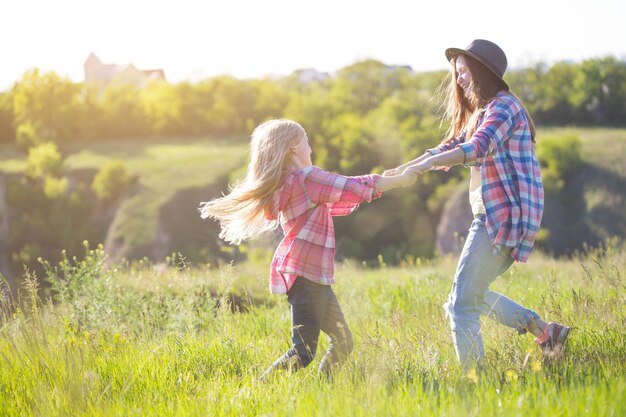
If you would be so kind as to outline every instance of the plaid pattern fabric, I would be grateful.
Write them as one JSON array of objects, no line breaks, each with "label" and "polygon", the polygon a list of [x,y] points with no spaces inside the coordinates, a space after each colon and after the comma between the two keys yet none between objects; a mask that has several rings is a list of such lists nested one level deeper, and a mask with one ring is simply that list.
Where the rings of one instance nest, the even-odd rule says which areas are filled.
[{"label": "plaid pattern fabric", "polygon": [[334,284],[334,271],[335,237],[332,216],[344,216],[353,212],[361,202],[377,198],[381,195],[375,189],[379,176],[375,174],[362,176],[350,177],[333,174],[313,166],[290,172],[283,185],[277,192],[271,214],[267,213],[269,218],[275,218],[279,214],[284,236],[276,250],[271,263],[270,274],[270,292],[275,293],[285,293],[290,289],[297,277],[301,276],[321,284],[330,285]]},{"label": "plaid pattern fabric", "polygon": [[482,179],[482,194],[487,216],[486,227],[494,246],[512,248],[511,255],[517,262],[526,262],[533,248],[537,233],[539,229],[544,207],[544,194],[539,166],[533,147],[528,122],[524,111],[518,100],[510,93],[501,90],[486,108],[477,130],[469,140],[465,141],[464,134],[459,138],[428,151],[434,154],[459,147],[465,152],[465,165],[479,165]]}]

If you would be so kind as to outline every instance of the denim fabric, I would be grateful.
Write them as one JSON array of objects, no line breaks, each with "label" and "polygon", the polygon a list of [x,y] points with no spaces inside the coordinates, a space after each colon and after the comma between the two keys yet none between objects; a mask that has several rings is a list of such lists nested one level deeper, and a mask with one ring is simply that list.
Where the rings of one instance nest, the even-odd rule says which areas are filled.
[{"label": "denim fabric", "polygon": [[319,284],[302,277],[298,277],[287,294],[292,314],[292,347],[267,370],[261,378],[266,378],[269,373],[275,369],[291,366],[298,368],[308,366],[314,359],[317,349],[320,330],[329,336],[330,345],[320,364],[319,372],[326,374],[344,361],[353,349],[354,344],[352,335],[349,329],[337,299],[330,285]]},{"label": "denim fabric", "polygon": [[473,221],[458,264],[449,298],[444,307],[449,317],[457,358],[465,369],[483,361],[484,350],[480,328],[480,314],[484,315],[516,330],[521,334],[526,332],[527,324],[532,320],[539,317],[537,313],[520,305],[503,295],[488,289],[490,284],[510,267],[513,262],[509,248],[495,249],[487,233],[484,215],[477,215]]}]

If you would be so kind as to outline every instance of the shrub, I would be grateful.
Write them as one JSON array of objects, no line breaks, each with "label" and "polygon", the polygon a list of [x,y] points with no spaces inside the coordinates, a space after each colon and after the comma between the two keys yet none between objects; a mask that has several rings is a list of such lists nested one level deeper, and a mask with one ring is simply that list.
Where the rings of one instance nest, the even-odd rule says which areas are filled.
[{"label": "shrub", "polygon": [[581,143],[579,137],[572,135],[566,135],[558,137],[543,137],[538,139],[538,157],[542,170],[543,182],[547,189],[558,191],[562,190],[564,185],[582,166]]},{"label": "shrub", "polygon": [[20,150],[27,151],[31,148],[41,144],[42,140],[36,128],[31,124],[22,124],[17,127],[16,133],[16,141],[17,145]]},{"label": "shrub", "polygon": [[114,199],[120,195],[126,190],[133,180],[133,177],[121,160],[113,160],[106,163],[95,177],[92,183],[92,188],[99,198],[106,201]]},{"label": "shrub", "polygon": [[44,181],[44,193],[48,199],[55,199],[60,197],[64,195],[68,188],[69,183],[67,178],[63,177],[60,178],[52,176],[47,176]]},{"label": "shrub", "polygon": [[61,155],[55,143],[51,142],[46,142],[29,149],[28,154],[26,172],[27,176],[33,179],[37,179],[45,177],[49,175],[56,175],[60,174],[63,162]]}]

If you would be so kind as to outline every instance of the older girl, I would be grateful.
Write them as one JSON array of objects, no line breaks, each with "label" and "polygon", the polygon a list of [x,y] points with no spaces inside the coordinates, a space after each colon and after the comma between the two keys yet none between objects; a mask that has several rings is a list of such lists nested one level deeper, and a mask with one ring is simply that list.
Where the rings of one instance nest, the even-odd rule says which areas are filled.
[{"label": "older girl", "polygon": [[429,150],[422,156],[388,173],[414,171],[419,173],[433,169],[447,169],[450,165],[464,164],[471,167],[469,197],[474,218],[458,264],[451,292],[445,307],[449,316],[457,356],[464,368],[483,363],[484,353],[479,318],[482,313],[521,333],[531,332],[546,354],[559,354],[569,332],[569,328],[557,323],[547,323],[535,312],[498,293],[488,290],[492,281],[507,270],[514,261],[526,262],[532,250],[542,217],[544,194],[538,162],[533,148],[535,128],[530,116],[518,98],[512,93],[503,78],[507,65],[507,59],[503,51],[493,42],[480,39],[472,42],[466,49],[450,48],[444,52],[452,67],[445,118],[451,124],[446,137],[438,147]]}]

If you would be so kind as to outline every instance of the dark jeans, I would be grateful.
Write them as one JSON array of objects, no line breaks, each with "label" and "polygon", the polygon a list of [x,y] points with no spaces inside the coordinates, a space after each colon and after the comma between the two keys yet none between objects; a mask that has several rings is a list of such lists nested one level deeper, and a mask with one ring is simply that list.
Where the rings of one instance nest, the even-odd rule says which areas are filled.
[{"label": "dark jeans", "polygon": [[342,363],[353,349],[354,344],[352,335],[346,322],[340,306],[331,286],[319,284],[302,277],[298,277],[287,294],[292,314],[292,347],[267,370],[261,378],[265,379],[269,373],[275,369],[292,367],[296,369],[308,366],[314,358],[317,350],[319,334],[321,330],[329,336],[330,345],[320,364],[319,372],[328,375],[330,371]]}]

